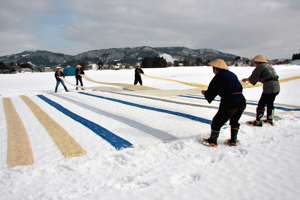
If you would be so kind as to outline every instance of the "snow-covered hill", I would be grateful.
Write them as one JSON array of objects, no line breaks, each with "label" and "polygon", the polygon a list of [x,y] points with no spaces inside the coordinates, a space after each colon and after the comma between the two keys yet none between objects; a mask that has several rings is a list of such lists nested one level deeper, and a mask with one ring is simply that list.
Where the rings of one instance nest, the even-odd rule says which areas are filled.
[{"label": "snow-covered hill", "polygon": [[74,56],[66,55],[58,53],[54,53],[46,51],[26,51],[16,54],[5,56],[0,57],[0,62],[4,62],[8,65],[12,62],[16,63],[17,62],[23,63],[26,62],[30,62],[37,66],[46,66],[48,67],[60,65],[64,67],[69,65],[74,66],[80,62],[84,62],[86,64],[98,63],[100,60],[106,64],[113,64],[117,62],[128,63],[133,65],[140,61],[145,57],[161,56],[164,55],[168,57],[168,61],[176,60],[183,61],[184,59],[195,60],[199,58],[204,61],[208,60],[213,60],[217,58],[221,58],[225,60],[233,60],[237,56],[212,49],[191,49],[184,47],[154,47],[142,46],[144,47],[122,48],[115,48],[98,50],[94,50],[82,53]]}]

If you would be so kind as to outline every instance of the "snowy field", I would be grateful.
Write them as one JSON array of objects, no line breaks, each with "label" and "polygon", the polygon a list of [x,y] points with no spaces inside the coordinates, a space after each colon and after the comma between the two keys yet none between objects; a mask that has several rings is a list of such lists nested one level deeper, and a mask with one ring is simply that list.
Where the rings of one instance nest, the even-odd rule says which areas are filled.
[{"label": "snowy field", "polygon": [[[244,122],[254,119],[256,104],[262,93],[262,87],[244,89],[244,94],[249,103],[240,121],[241,125],[238,137],[241,142],[241,146],[231,147],[223,145],[224,141],[230,137],[230,127],[227,123],[221,130],[217,148],[209,148],[200,144],[197,140],[210,135],[210,122],[218,108],[218,101],[209,104],[203,100],[203,96],[199,94],[188,95],[184,97],[172,96],[161,97],[144,95],[124,90],[117,92],[96,91],[91,89],[76,91],[74,86],[66,84],[71,93],[66,93],[60,84],[57,95],[53,93],[56,82],[53,73],[25,73],[8,75],[0,73],[0,199],[7,200],[46,200],[50,199],[107,200],[134,199],[150,200],[197,199],[248,200],[252,199],[267,200],[292,200],[300,198],[300,170],[300,112],[300,79],[290,81],[281,84],[281,91],[276,99],[275,126],[249,127]],[[33,153],[34,165],[7,167],[7,127],[3,104],[3,97],[10,97],[27,130]],[[42,125],[20,97],[20,95],[25,95],[38,105],[73,137],[87,153],[81,157],[65,158]],[[156,77],[208,85],[214,75],[211,67],[174,67],[161,69],[143,69],[147,75]],[[44,101],[41,96],[53,101],[81,117],[102,127],[132,144],[134,148],[117,149],[90,129]],[[86,75],[95,81],[133,84],[134,70],[108,71],[86,71]],[[144,85],[165,90],[187,90],[193,87],[170,81],[142,77]],[[300,66],[292,65],[279,65],[274,67],[281,79],[300,75]],[[254,67],[229,67],[240,79],[248,78]],[[102,85],[84,80],[85,87],[98,87]],[[68,81],[75,83],[75,77],[65,77]],[[171,140],[163,139],[163,135],[170,136]],[[186,114],[180,116],[173,113]]]}]

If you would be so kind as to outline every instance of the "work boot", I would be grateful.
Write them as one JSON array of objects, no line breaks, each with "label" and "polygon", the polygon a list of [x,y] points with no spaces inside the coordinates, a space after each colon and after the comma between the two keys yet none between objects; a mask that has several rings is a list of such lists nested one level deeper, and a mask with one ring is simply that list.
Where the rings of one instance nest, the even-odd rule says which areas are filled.
[{"label": "work boot", "polygon": [[264,115],[265,109],[259,110],[257,107],[256,114],[256,121],[262,121],[262,119]]},{"label": "work boot", "polygon": [[236,146],[240,144],[240,142],[238,139],[236,143],[232,143],[230,139],[226,139],[228,140],[225,140],[224,144],[230,146]]},{"label": "work boot", "polygon": [[78,87],[76,87],[76,90],[78,90]]},{"label": "work boot", "polygon": [[202,144],[209,147],[216,147],[219,145],[214,143],[209,143],[209,139],[202,139],[204,140],[200,143]]},{"label": "work boot", "polygon": [[237,137],[239,129],[237,128],[231,128],[231,139],[229,139],[225,140],[224,144],[230,146],[238,146],[236,145],[240,144],[239,140],[237,140]]},{"label": "work boot", "polygon": [[236,143],[237,139],[237,137],[239,129],[237,128],[231,128],[231,137],[230,141],[233,143]]},{"label": "work boot", "polygon": [[219,136],[219,131],[213,131],[212,129],[210,138],[207,139],[203,139],[203,141],[201,143],[206,146],[213,147],[219,146],[218,145],[217,140]]},{"label": "work boot", "polygon": [[266,123],[272,125],[270,126],[274,126],[273,119],[274,113],[274,109],[267,109],[267,119],[262,121],[264,122],[262,123]]},{"label": "work boot", "polygon": [[261,121],[266,124],[268,124],[272,126],[274,126],[273,120],[266,120],[268,119]]},{"label": "work boot", "polygon": [[265,111],[264,109],[260,110],[257,108],[256,113],[256,120],[252,121],[247,121],[246,124],[252,126],[257,126],[262,127],[262,119],[264,115],[264,111]]},{"label": "work boot", "polygon": [[250,126],[257,126],[262,127],[263,126],[262,121],[259,121],[255,120],[253,121],[247,121],[246,124]]}]

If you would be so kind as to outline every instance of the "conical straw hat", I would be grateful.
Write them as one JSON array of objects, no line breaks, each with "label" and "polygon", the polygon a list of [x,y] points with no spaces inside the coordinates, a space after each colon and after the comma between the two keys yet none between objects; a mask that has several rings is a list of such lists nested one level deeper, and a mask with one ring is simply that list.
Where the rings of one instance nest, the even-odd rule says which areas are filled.
[{"label": "conical straw hat", "polygon": [[267,62],[265,63],[269,62],[261,55],[257,55],[257,56],[251,59],[251,61],[258,62]]},{"label": "conical straw hat", "polygon": [[221,69],[229,70],[227,69],[229,69],[227,65],[223,59],[217,59],[209,63],[208,64],[208,65]]}]

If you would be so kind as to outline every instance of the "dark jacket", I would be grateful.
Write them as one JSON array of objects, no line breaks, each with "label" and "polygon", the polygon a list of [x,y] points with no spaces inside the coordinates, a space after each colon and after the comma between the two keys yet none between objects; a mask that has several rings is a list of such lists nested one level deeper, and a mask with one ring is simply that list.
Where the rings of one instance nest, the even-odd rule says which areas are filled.
[{"label": "dark jacket", "polygon": [[61,81],[61,79],[57,77],[61,77],[65,78],[65,76],[63,72],[61,71],[56,71],[55,73],[55,77],[57,81]]},{"label": "dark jacket", "polygon": [[[243,88],[241,84],[236,75],[232,72],[228,70],[222,70],[214,76],[214,77],[210,83],[207,91],[203,92],[206,99],[210,104],[218,94],[221,98],[221,105],[224,104],[235,102],[244,102],[245,98],[242,93]],[[237,92],[241,94],[232,94]]]},{"label": "dark jacket", "polygon": [[79,79],[82,78],[79,74],[84,74],[84,71],[81,69],[76,69],[75,72],[75,78]]},{"label": "dark jacket", "polygon": [[143,70],[140,68],[136,68],[135,71],[135,77],[139,77],[141,75],[139,74],[144,74]]}]

